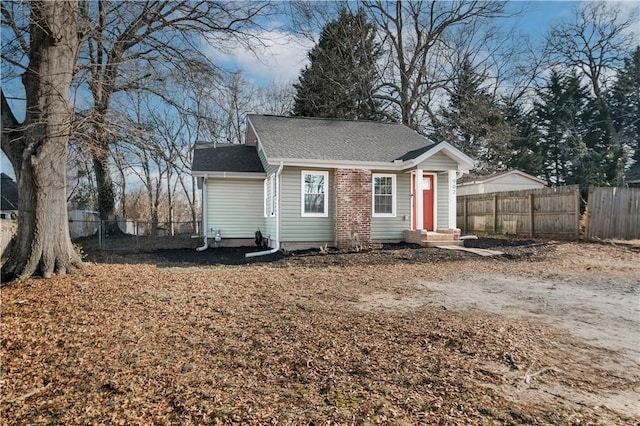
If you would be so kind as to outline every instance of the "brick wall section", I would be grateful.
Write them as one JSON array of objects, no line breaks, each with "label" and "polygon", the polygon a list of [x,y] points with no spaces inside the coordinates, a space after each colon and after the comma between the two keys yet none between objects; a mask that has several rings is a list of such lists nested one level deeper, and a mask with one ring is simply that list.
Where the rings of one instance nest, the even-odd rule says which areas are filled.
[{"label": "brick wall section", "polygon": [[354,238],[356,232],[360,245],[365,246],[369,245],[371,238],[371,216],[372,178],[371,171],[367,170],[338,169],[334,170],[334,180],[333,191],[335,202],[335,216],[334,221],[336,245],[337,249],[346,249],[353,248]]}]

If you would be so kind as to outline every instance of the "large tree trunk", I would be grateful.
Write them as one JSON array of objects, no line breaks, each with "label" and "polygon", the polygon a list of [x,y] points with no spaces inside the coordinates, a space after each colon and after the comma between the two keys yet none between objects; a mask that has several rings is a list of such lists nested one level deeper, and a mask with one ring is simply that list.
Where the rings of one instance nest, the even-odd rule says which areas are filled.
[{"label": "large tree trunk", "polygon": [[112,235],[123,234],[118,226],[116,216],[115,193],[109,162],[110,158],[109,145],[107,142],[103,143],[99,142],[100,148],[93,155],[93,162],[96,178],[96,182],[98,193],[98,209],[100,214],[100,218],[106,228],[106,235]]},{"label": "large tree trunk", "polygon": [[31,12],[29,67],[23,78],[26,94],[26,116],[24,124],[17,123],[3,98],[3,113],[2,146],[4,151],[16,167],[19,192],[19,216],[16,243],[2,271],[2,282],[15,278],[25,278],[38,273],[47,278],[54,273],[63,274],[82,266],[81,260],[74,250],[69,236],[66,199],[66,167],[72,115],[68,102],[73,69],[78,49],[77,26],[77,1],[46,2],[34,1],[30,3]]}]

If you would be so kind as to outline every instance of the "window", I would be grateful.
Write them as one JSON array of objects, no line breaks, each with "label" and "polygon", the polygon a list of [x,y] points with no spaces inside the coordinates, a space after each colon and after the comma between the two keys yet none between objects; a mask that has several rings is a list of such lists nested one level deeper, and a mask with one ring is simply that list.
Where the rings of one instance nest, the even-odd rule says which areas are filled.
[{"label": "window", "polygon": [[276,216],[277,212],[277,182],[276,175],[274,174],[268,178],[264,180],[264,217],[271,217]]},{"label": "window", "polygon": [[396,202],[395,198],[396,190],[396,184],[395,175],[391,174],[373,174],[373,210],[372,212],[374,217],[395,217],[395,206]]},{"label": "window", "polygon": [[276,175],[272,174],[270,178],[270,216],[276,216],[277,210],[277,182]]},{"label": "window", "polygon": [[264,217],[268,216],[269,196],[268,179],[265,179],[263,183],[264,202],[263,206],[264,210]]},{"label": "window", "polygon": [[328,217],[328,199],[327,194],[328,172],[321,171],[317,172],[302,171],[302,189],[301,216],[320,217]]}]

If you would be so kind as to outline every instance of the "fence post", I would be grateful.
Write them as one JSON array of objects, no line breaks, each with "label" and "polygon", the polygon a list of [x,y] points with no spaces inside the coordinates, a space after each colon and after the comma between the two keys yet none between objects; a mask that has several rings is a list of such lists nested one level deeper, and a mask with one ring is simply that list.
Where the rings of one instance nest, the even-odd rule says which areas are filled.
[{"label": "fence post", "polygon": [[100,220],[99,224],[100,224],[98,231],[98,245],[100,249],[104,249],[105,243],[106,232],[105,231],[105,222],[104,220]]},{"label": "fence post", "polygon": [[497,228],[497,205],[498,207],[497,197],[495,194],[493,197],[493,233],[496,234],[498,233]]},{"label": "fence post", "polygon": [[468,200],[466,195],[464,196],[463,197],[463,233],[466,234],[467,232],[467,206]]},{"label": "fence post", "polygon": [[529,222],[530,230],[529,232],[530,238],[534,238],[535,234],[534,229],[534,194],[530,193],[528,199],[529,197]]},{"label": "fence post", "polygon": [[[575,198],[575,202],[576,226],[576,240],[578,240],[580,236],[580,200],[581,200],[579,187],[576,187],[574,194]],[[594,187],[590,186],[588,190],[588,195],[587,202],[585,208],[586,223],[585,226],[585,239],[589,239],[590,214],[589,205],[592,198]]]}]

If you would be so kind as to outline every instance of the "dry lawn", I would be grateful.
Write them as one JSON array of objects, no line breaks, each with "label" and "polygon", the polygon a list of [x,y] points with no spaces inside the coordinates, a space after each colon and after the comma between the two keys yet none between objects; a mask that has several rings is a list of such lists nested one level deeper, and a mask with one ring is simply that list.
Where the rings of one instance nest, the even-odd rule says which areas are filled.
[{"label": "dry lawn", "polygon": [[[160,262],[151,254],[123,257],[119,263],[89,263],[83,274],[46,280],[32,279],[9,286],[2,290],[1,391],[1,424],[312,424],[636,424],[640,419],[633,403],[640,389],[640,369],[632,354],[592,345],[561,328],[532,316],[509,317],[476,309],[450,309],[430,299],[433,291],[419,283],[460,283],[461,277],[503,275],[525,280],[542,276],[559,281],[610,278],[629,284],[631,298],[640,298],[640,253],[635,248],[569,243],[536,245],[510,250],[505,258],[488,259],[452,254],[449,260],[436,249],[403,249],[352,254],[290,256],[270,263],[235,266],[185,266]],[[607,405],[617,395],[622,403]]]}]

